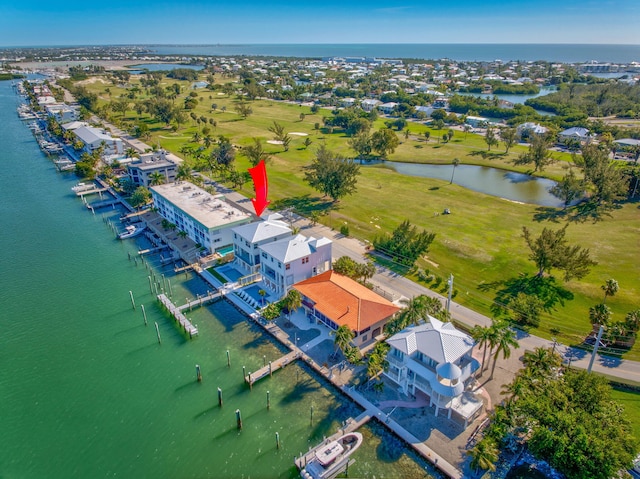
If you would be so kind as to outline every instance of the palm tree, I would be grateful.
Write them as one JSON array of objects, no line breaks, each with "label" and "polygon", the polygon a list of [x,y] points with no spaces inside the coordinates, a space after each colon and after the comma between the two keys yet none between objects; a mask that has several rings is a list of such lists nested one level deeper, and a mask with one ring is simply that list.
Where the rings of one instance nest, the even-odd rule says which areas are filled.
[{"label": "palm tree", "polygon": [[290,317],[291,313],[299,308],[302,304],[302,297],[299,291],[295,289],[291,289],[287,294],[283,300],[283,306],[287,309],[288,313],[288,317]]},{"label": "palm tree", "polygon": [[410,299],[402,299],[401,302],[405,307],[400,314],[402,318],[402,329],[410,325],[417,325],[424,321],[427,313],[425,300],[427,298],[424,294],[419,296],[416,296]]},{"label": "palm tree", "polygon": [[602,303],[591,307],[589,311],[589,315],[592,325],[594,324],[606,326],[608,325],[611,318],[612,312],[609,307]]},{"label": "palm tree", "polygon": [[531,351],[525,352],[522,360],[525,366],[530,370],[533,375],[548,377],[561,365],[562,361],[560,356],[556,353],[547,348],[538,347]]},{"label": "palm tree", "polygon": [[346,325],[342,325],[332,333],[335,335],[334,341],[335,349],[334,353],[334,357],[337,356],[338,349],[344,353],[349,346],[354,337],[353,331]]},{"label": "palm tree", "polygon": [[164,175],[162,173],[158,172],[154,172],[149,175],[149,180],[150,180],[149,184],[152,186],[164,184],[166,179]]},{"label": "palm tree", "polygon": [[502,327],[499,331],[498,335],[498,339],[496,343],[496,349],[490,379],[493,379],[498,357],[501,351],[503,355],[503,359],[509,359],[511,352],[511,348],[517,348],[519,345],[513,330],[507,327]]},{"label": "palm tree", "polygon": [[455,168],[459,165],[460,161],[458,158],[454,158],[452,161],[453,169],[451,178],[450,183],[451,185],[453,182],[455,172]]},{"label": "palm tree", "polygon": [[264,305],[264,297],[266,296],[267,292],[263,289],[259,289],[258,294],[259,294],[261,298],[261,303],[263,307]]},{"label": "palm tree", "polygon": [[192,180],[194,175],[193,175],[191,167],[185,162],[184,162],[178,166],[176,174],[176,180],[183,180],[188,181]]},{"label": "palm tree", "polygon": [[607,297],[608,296],[612,296],[612,297],[618,292],[619,288],[618,282],[614,279],[609,279],[604,282],[606,283],[601,286],[604,292],[604,296],[603,303],[601,304],[605,304]]},{"label": "palm tree", "polygon": [[474,471],[478,471],[480,469],[492,471],[492,472],[496,470],[495,462],[497,461],[499,452],[495,442],[491,439],[485,439],[475,444],[477,445],[466,453],[472,457],[471,463],[471,467]]},{"label": "palm tree", "polygon": [[477,342],[480,347],[483,347],[483,356],[480,371],[481,376],[485,368],[487,350],[492,341],[492,338],[495,334],[495,330],[490,327],[475,326],[472,330],[471,333],[472,338]]}]

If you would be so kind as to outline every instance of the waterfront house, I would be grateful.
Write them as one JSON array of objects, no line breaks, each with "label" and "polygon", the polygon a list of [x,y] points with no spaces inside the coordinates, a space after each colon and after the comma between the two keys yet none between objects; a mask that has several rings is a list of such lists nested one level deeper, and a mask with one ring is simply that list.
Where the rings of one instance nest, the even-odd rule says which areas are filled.
[{"label": "waterfront house", "polygon": [[287,238],[260,246],[260,270],[264,284],[279,297],[286,295],[289,289],[296,283],[331,269],[332,253],[332,241],[324,237],[317,239],[299,234],[294,237]]},{"label": "waterfront house", "polygon": [[465,124],[466,124],[474,128],[478,128],[485,127],[489,124],[489,119],[484,117],[472,116],[466,116],[465,120]]},{"label": "waterfront house", "polygon": [[170,158],[173,156],[164,150],[139,155],[141,157],[127,164],[127,171],[130,179],[134,185],[149,187],[152,181],[154,173],[159,173],[164,177],[164,181],[168,183],[174,181],[176,177],[177,167],[177,163]]},{"label": "waterfront house", "polygon": [[382,334],[385,324],[392,319],[401,308],[359,283],[332,270],[323,273],[298,283],[293,286],[302,296],[302,305],[308,318],[312,321],[326,325],[330,330],[337,330],[340,326],[347,325],[354,333],[353,345],[361,348],[375,341]]},{"label": "waterfront house", "polygon": [[255,272],[259,268],[261,256],[260,247],[266,244],[292,237],[292,231],[286,223],[281,220],[282,215],[276,213],[268,216],[266,220],[246,224],[232,229],[235,261],[236,265],[248,273]]},{"label": "waterfront house", "polygon": [[232,228],[251,222],[251,215],[227,202],[223,195],[212,195],[199,187],[188,182],[176,182],[150,187],[155,207],[160,215],[175,227],[179,231],[184,231],[190,239],[210,252],[223,254],[232,247],[233,237]]},{"label": "waterfront house", "polygon": [[104,145],[103,155],[123,154],[123,141],[119,138],[114,138],[104,130],[89,126],[83,126],[74,130],[74,133],[79,140],[83,142],[85,151],[90,154]]},{"label": "waterfront house", "polygon": [[78,116],[78,110],[63,103],[57,103],[44,106],[48,116],[53,117],[60,124],[71,122],[77,120]]},{"label": "waterfront house", "polygon": [[389,368],[384,374],[400,386],[404,393],[415,395],[419,391],[430,397],[430,406],[435,406],[435,414],[438,415],[440,409],[446,409],[449,419],[454,411],[464,419],[465,427],[481,410],[483,402],[475,397],[467,389],[480,365],[478,361],[471,356],[475,343],[469,335],[456,329],[452,323],[446,323],[428,315],[428,323],[409,327],[386,340],[391,348],[387,356]]}]

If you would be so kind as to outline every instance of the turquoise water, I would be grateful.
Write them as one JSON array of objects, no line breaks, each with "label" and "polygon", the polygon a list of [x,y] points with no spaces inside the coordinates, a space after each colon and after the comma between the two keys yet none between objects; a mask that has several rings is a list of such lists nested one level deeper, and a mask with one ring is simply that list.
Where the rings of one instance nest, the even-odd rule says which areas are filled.
[{"label": "turquoise water", "polygon": [[[78,178],[59,174],[39,150],[28,129],[20,123],[15,112],[16,98],[8,82],[0,82],[0,135],[2,172],[0,176],[0,305],[0,477],[13,478],[241,478],[296,477],[292,457],[336,430],[340,422],[360,411],[296,363],[257,384],[250,392],[243,383],[242,366],[255,371],[267,360],[278,358],[282,351],[225,301],[186,314],[200,330],[200,336],[189,341],[149,293],[148,269],[127,259],[138,250],[132,240],[117,241],[99,213],[93,217],[70,190]],[[407,456],[405,446],[375,429],[364,428],[365,443],[356,453],[356,463],[350,471],[352,477],[428,477],[422,464]],[[174,276],[170,267],[152,272],[171,281],[175,301],[207,291],[207,286],[192,274]],[[244,430],[236,430],[235,409],[241,409]],[[217,386],[223,389],[224,407],[217,407]],[[201,365],[203,383],[195,381],[195,364]],[[103,214],[115,221],[120,212],[107,209]],[[139,305],[144,305],[150,325],[145,326]],[[163,343],[158,344],[153,323],[157,321]],[[271,410],[266,409],[266,390],[271,394]],[[280,434],[282,449],[276,449],[275,432]],[[137,307],[133,310],[128,291],[133,291]],[[226,365],[226,350],[230,350],[231,368]],[[314,406],[314,424],[310,420],[310,404]],[[150,263],[159,265],[158,257],[151,257]]]}]

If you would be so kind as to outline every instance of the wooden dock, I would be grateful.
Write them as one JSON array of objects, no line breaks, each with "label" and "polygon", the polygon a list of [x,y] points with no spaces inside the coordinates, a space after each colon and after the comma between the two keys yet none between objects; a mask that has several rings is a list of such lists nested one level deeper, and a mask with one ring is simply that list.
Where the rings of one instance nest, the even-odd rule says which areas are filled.
[{"label": "wooden dock", "polygon": [[187,309],[191,310],[194,306],[197,307],[207,304],[216,300],[222,297],[224,295],[220,292],[216,291],[207,295],[208,296],[199,297],[183,305],[175,308],[179,311],[183,311]]},{"label": "wooden dock", "polygon": [[148,249],[140,250],[138,251],[138,255],[142,256],[159,252],[169,247],[168,245],[162,245],[157,247]]},{"label": "wooden dock", "polygon": [[256,382],[279,369],[284,367],[288,364],[294,361],[300,356],[298,351],[293,351],[283,356],[254,372],[249,372],[247,376],[245,376],[245,382],[251,386]]},{"label": "wooden dock", "polygon": [[82,197],[86,195],[89,195],[101,193],[108,191],[108,188],[95,188],[77,191],[75,192],[77,197]]},{"label": "wooden dock", "polygon": [[88,209],[93,210],[108,207],[113,206],[120,203],[120,200],[116,199],[110,199],[112,200],[107,200],[99,201],[91,203],[85,203],[87,208]]},{"label": "wooden dock", "polygon": [[156,297],[168,310],[172,316],[189,335],[191,338],[196,335],[198,335],[198,330],[182,313],[171,301],[165,294],[161,294]]}]

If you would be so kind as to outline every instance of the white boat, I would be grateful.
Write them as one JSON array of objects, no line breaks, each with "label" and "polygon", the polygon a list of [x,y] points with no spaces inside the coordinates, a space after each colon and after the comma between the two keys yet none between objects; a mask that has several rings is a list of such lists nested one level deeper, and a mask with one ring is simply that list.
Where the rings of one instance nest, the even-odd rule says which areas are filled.
[{"label": "white boat", "polygon": [[126,226],[124,232],[118,235],[118,239],[125,239],[134,237],[139,235],[145,230],[146,226],[142,223],[137,223],[135,224]]},{"label": "white boat", "polygon": [[295,460],[296,465],[300,470],[300,476],[304,479],[332,479],[347,468],[349,457],[363,443],[363,437],[361,433],[355,432],[350,432],[333,441],[325,441],[311,450],[306,454]]},{"label": "white boat", "polygon": [[88,183],[80,182],[71,188],[72,190],[73,191],[77,193],[94,189],[96,185],[92,183]]}]

